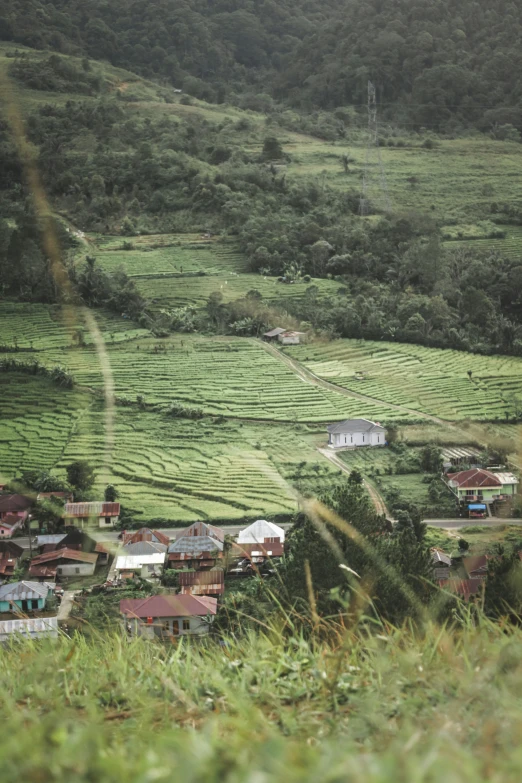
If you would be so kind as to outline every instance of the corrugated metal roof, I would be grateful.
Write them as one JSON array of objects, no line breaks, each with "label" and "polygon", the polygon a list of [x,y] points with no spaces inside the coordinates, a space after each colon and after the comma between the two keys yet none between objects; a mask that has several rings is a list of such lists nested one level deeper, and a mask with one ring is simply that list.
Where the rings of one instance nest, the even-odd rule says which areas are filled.
[{"label": "corrugated metal roof", "polygon": [[178,531],[176,531],[175,540],[178,540],[185,537],[204,537],[206,536],[223,542],[225,538],[225,533],[222,529],[207,523],[201,522],[196,522],[189,526]]},{"label": "corrugated metal roof", "polygon": [[384,429],[381,425],[366,419],[361,418],[357,419],[349,420],[327,426],[327,431],[332,434],[346,433],[367,432],[373,431],[375,430],[384,431]]},{"label": "corrugated metal roof", "polygon": [[443,563],[444,565],[451,566],[452,560],[450,556],[438,549],[434,548],[431,550],[431,554],[432,562],[435,564],[439,563]]},{"label": "corrugated metal roof", "polygon": [[61,534],[39,535],[37,537],[37,546],[40,546],[60,543],[67,536],[66,532]]},{"label": "corrugated metal roof", "polygon": [[54,583],[26,581],[22,581],[14,583],[7,584],[0,587],[0,601],[19,600],[26,600],[46,598],[50,589],[54,590],[56,585]]},{"label": "corrugated metal roof", "polygon": [[207,585],[216,583],[219,584],[224,584],[224,572],[221,570],[212,570],[208,571],[186,572],[182,571],[178,572],[178,577],[180,586],[191,585]]},{"label": "corrugated metal roof", "polygon": [[185,617],[215,615],[217,610],[217,599],[209,597],[198,597],[191,595],[159,595],[143,599],[125,599],[120,602],[120,612],[130,617],[147,618]]},{"label": "corrugated metal roof", "polygon": [[246,528],[240,531],[237,539],[238,543],[247,543],[260,544],[264,543],[266,538],[279,538],[282,543],[285,539],[285,533],[284,529],[271,522],[264,520],[257,520]]},{"label": "corrugated metal roof", "polygon": [[460,458],[471,457],[478,457],[480,453],[480,449],[471,447],[449,447],[444,449],[443,449],[441,453],[444,460],[448,460],[452,458],[456,459]]},{"label": "corrugated metal roof", "polygon": [[518,484],[519,480],[513,473],[509,472],[499,472],[494,474],[500,481],[503,485],[507,485]]},{"label": "corrugated metal roof", "polygon": [[123,535],[123,542],[124,546],[130,543],[136,543],[144,541],[150,541],[160,543],[168,546],[170,539],[166,534],[164,534],[157,530],[153,530],[147,527],[143,527],[136,531],[125,531]]},{"label": "corrugated metal roof", "polygon": [[64,515],[68,517],[77,518],[90,518],[98,516],[118,516],[120,512],[120,503],[96,502],[84,502],[80,503],[66,503],[64,507]]},{"label": "corrugated metal roof", "polygon": [[18,494],[10,494],[8,495],[0,495],[0,513],[11,513],[26,510],[33,504],[31,498]]},{"label": "corrugated metal roof", "polygon": [[125,552],[129,555],[140,555],[164,553],[168,550],[165,544],[156,543],[151,541],[137,541],[139,542],[126,544],[124,547]]},{"label": "corrugated metal roof", "polygon": [[274,337],[287,331],[283,328],[277,327],[263,334],[264,337]]},{"label": "corrugated metal roof", "polygon": [[206,536],[198,536],[192,537],[186,536],[172,543],[168,548],[168,553],[181,553],[200,554],[215,551],[215,550],[222,551],[224,546],[222,541]]},{"label": "corrugated metal roof", "polygon": [[64,559],[90,563],[96,563],[98,558],[98,554],[84,552],[67,548],[60,549],[39,555],[33,559],[31,564],[36,566],[57,560]]},{"label": "corrugated metal roof", "polygon": [[118,556],[116,559],[115,570],[129,570],[138,569],[144,565],[163,565],[165,560],[165,556],[162,552],[157,554],[135,555],[128,555]]}]

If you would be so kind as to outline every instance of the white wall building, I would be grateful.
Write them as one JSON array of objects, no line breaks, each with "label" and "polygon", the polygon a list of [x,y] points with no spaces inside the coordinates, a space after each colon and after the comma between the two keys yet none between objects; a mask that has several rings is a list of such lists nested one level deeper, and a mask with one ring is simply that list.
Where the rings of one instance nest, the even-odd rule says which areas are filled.
[{"label": "white wall building", "polygon": [[379,424],[362,418],[360,419],[346,420],[336,424],[329,425],[327,428],[329,435],[328,447],[333,448],[377,447],[386,445],[386,436],[385,429]]},{"label": "white wall building", "polygon": [[116,578],[131,578],[131,576],[138,576],[147,579],[161,576],[164,568],[165,558],[165,554],[161,552],[156,554],[132,555],[123,555],[117,557],[115,565]]},{"label": "white wall building", "polygon": [[285,539],[285,530],[271,522],[264,520],[258,520],[246,528],[240,531],[237,540],[239,544],[259,544],[275,542],[279,542],[284,543]]}]

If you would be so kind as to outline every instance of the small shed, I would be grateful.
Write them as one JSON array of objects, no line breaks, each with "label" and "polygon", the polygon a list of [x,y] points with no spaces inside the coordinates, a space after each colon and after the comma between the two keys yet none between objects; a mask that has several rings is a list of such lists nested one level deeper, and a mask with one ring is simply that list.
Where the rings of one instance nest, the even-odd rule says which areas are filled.
[{"label": "small shed", "polygon": [[288,330],[283,332],[278,335],[278,341],[283,345],[295,345],[300,344],[300,340],[304,333],[302,332]]},{"label": "small shed", "polygon": [[263,334],[263,339],[268,342],[273,342],[277,340],[281,334],[285,333],[285,328],[277,327]]}]

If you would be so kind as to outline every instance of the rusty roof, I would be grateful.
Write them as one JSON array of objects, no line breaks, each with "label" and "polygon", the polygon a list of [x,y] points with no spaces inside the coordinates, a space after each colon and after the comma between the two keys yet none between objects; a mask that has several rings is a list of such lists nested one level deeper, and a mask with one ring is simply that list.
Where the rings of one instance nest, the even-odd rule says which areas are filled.
[{"label": "rusty roof", "polygon": [[66,517],[79,518],[90,518],[98,516],[118,516],[120,512],[120,503],[112,502],[114,503],[97,501],[95,502],[66,503],[64,507],[64,514]]},{"label": "rusty roof", "polygon": [[130,617],[144,618],[183,617],[215,615],[217,610],[217,599],[209,597],[186,595],[158,595],[143,599],[124,599],[120,601],[120,612]]},{"label": "rusty roof", "polygon": [[170,542],[170,538],[165,534],[157,530],[155,530],[145,527],[143,527],[134,532],[124,531],[123,536],[123,540],[124,546],[131,543],[136,543],[146,541],[150,541],[154,543],[160,543],[168,546]]},{"label": "rusty roof", "polygon": [[222,529],[210,524],[198,521],[185,528],[176,531],[175,540],[187,537],[208,537],[223,542],[225,538],[225,533]]},{"label": "rusty roof", "polygon": [[89,553],[67,548],[61,549],[41,554],[36,557],[32,560],[32,565],[42,565],[55,560],[66,559],[89,563],[96,563],[98,558],[98,553]]},{"label": "rusty roof", "polygon": [[484,583],[484,581],[480,579],[466,579],[464,580],[456,578],[454,579],[440,580],[439,584],[443,588],[458,595],[465,600],[469,600],[472,595],[476,595],[479,591]]},{"label": "rusty roof", "polygon": [[189,585],[206,585],[218,583],[223,584],[224,582],[224,574],[223,570],[212,570],[210,571],[187,572],[181,571],[178,573],[178,577],[180,586]]},{"label": "rusty roof", "polygon": [[464,558],[462,562],[468,576],[473,572],[480,571],[484,573],[487,573],[489,559],[487,555],[475,555]]},{"label": "rusty roof", "polygon": [[0,522],[0,526],[5,527],[13,527],[17,525],[22,525],[24,518],[13,513],[8,513]]},{"label": "rusty roof", "polygon": [[223,551],[223,542],[208,536],[184,536],[171,544],[168,548],[168,553],[188,553],[196,555],[209,552],[216,550]]},{"label": "rusty roof", "polygon": [[495,474],[484,469],[476,468],[465,471],[463,471],[453,474],[448,474],[447,477],[451,486],[462,488],[466,488],[501,487],[502,484]]},{"label": "rusty roof", "polygon": [[56,575],[57,566],[35,565],[31,564],[28,572],[30,576],[43,578],[50,577],[54,578]]}]

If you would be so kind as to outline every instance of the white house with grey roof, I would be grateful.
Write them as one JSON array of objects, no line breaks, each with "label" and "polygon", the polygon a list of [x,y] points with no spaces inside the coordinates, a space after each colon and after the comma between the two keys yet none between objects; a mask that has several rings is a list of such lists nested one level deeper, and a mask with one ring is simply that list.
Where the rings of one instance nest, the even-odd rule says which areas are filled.
[{"label": "white house with grey roof", "polygon": [[379,424],[363,418],[353,419],[330,425],[326,428],[329,434],[328,446],[333,449],[344,448],[371,447],[381,447],[386,445],[386,436],[385,429]]}]

